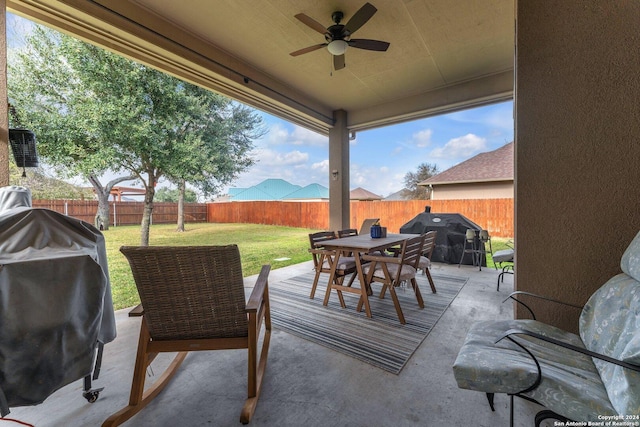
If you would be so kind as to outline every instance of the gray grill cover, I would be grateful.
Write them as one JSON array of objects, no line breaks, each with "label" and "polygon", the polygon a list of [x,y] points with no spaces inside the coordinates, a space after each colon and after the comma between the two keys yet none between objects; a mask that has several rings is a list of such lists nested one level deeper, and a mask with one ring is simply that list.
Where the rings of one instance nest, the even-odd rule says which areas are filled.
[{"label": "gray grill cover", "polygon": [[0,187],[0,399],[3,392],[9,407],[39,404],[59,388],[91,374],[98,341],[105,344],[114,340],[116,333],[104,238],[100,231],[88,223],[45,209],[32,209],[30,191],[21,187]]}]

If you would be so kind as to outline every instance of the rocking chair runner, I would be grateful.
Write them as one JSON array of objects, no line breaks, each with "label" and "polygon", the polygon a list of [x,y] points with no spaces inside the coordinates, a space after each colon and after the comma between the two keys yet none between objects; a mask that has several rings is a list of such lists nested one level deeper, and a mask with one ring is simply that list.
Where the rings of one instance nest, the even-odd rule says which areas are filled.
[{"label": "rocking chair runner", "polygon": [[[239,250],[236,245],[222,246],[166,247],[124,247],[120,249],[129,261],[140,297],[142,310],[134,309],[130,315],[143,315],[130,397],[128,405],[110,417],[103,423],[103,427],[120,425],[145,407],[167,384],[181,364],[189,351],[231,349],[248,349],[248,396],[241,413],[240,421],[244,424],[249,423],[256,408],[266,364],[271,331],[268,285],[269,265],[263,266],[249,299],[246,304]],[[159,352],[178,352],[171,364],[152,386],[144,390],[146,369]],[[257,348],[263,321],[265,330],[259,358]]]}]

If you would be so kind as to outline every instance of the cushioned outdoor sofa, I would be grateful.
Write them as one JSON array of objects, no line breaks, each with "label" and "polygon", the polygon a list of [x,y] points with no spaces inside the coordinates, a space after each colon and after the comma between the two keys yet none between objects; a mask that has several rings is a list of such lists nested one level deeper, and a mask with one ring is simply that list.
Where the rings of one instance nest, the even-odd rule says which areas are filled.
[{"label": "cushioned outdoor sofa", "polygon": [[[454,375],[459,387],[486,393],[492,410],[494,393],[503,393],[511,396],[511,421],[513,425],[513,395],[537,402],[546,408],[535,417],[537,426],[545,419],[581,422],[602,422],[608,420],[639,422],[640,408],[640,232],[623,254],[621,262],[622,272],[609,280],[589,298],[579,317],[579,336],[535,320],[484,321],[473,324],[453,366]],[[553,305],[559,301],[549,300]]]}]

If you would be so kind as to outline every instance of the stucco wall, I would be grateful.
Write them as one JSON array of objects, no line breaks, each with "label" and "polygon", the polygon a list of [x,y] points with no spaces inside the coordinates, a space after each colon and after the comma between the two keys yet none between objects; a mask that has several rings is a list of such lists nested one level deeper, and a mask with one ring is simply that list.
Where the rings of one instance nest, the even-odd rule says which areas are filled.
[{"label": "stucco wall", "polygon": [[433,185],[432,200],[478,199],[514,198],[514,186],[513,181],[509,182],[474,183],[460,184]]},{"label": "stucco wall", "polygon": [[[619,271],[619,262],[623,251],[640,228],[640,30],[640,1],[578,1],[522,0],[517,3],[516,68],[516,285],[518,290],[545,294],[580,305],[608,278]],[[534,304],[541,320],[575,330],[578,312],[556,306]]]}]

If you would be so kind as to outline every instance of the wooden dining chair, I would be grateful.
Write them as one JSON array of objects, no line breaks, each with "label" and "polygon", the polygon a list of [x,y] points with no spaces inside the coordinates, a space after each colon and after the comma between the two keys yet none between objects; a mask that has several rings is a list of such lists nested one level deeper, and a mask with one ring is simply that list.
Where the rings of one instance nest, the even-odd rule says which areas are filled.
[{"label": "wooden dining chair", "polygon": [[[336,233],[328,230],[309,234],[309,238],[310,246],[309,251],[312,255],[313,264],[314,264],[315,275],[310,295],[310,299],[314,298],[321,273],[330,274],[332,265],[336,258],[336,251],[325,249],[322,243],[336,238]],[[356,264],[354,256],[341,255],[338,260],[338,263],[333,280],[334,284],[342,285],[346,276],[351,275],[347,286],[351,286],[356,276]],[[342,304],[343,303],[342,296],[340,296]]]},{"label": "wooden dining chair", "polygon": [[[336,231],[336,237],[339,238],[358,236],[358,230],[354,228],[347,228],[349,229],[344,229]],[[348,252],[350,253],[346,253],[343,255],[349,256],[353,256],[353,252]]]},{"label": "wooden dining chair", "polygon": [[[112,415],[103,423],[103,427],[120,425],[140,411],[163,390],[182,363],[189,351],[243,349],[248,350],[248,395],[241,412],[240,420],[244,425],[250,421],[257,405],[267,360],[271,331],[271,325],[268,288],[269,265],[263,266],[248,300],[245,302],[244,284],[239,250],[236,245],[222,246],[160,247],[121,247],[121,251],[128,259],[142,304],[129,315],[142,315],[141,327],[129,401],[128,405]],[[161,376],[145,390],[146,369],[160,352],[177,352],[176,356]],[[222,379],[230,373],[221,366],[212,366],[212,371],[218,371]],[[263,324],[264,330],[260,354],[258,356],[258,344]],[[180,410],[177,401],[175,410]]]},{"label": "wooden dining chair", "polygon": [[436,244],[437,231],[430,231],[425,234],[425,239],[422,254],[420,257],[418,265],[418,269],[423,270],[423,274],[426,275],[433,293],[436,293],[436,290],[434,282],[429,270],[431,266],[431,257]]},{"label": "wooden dining chair", "polygon": [[[419,260],[422,253],[425,239],[425,235],[423,234],[403,241],[398,257],[394,257],[375,255],[363,255],[363,259],[370,262],[363,267],[367,283],[378,282],[383,284],[380,294],[380,298],[383,299],[387,289],[389,289],[401,325],[406,323],[396,292],[395,288],[401,285],[402,282],[410,282],[413,289],[420,308],[424,308],[424,302],[415,278],[417,273]],[[358,311],[361,311],[362,301],[358,303]]]},{"label": "wooden dining chair", "polygon": [[349,228],[347,229],[337,230],[336,234],[338,238],[349,237],[358,235],[358,230],[354,228]]},{"label": "wooden dining chair", "polygon": [[368,218],[363,221],[363,222],[359,231],[359,234],[362,235],[369,234],[371,226],[376,223],[379,222],[379,218]]}]

